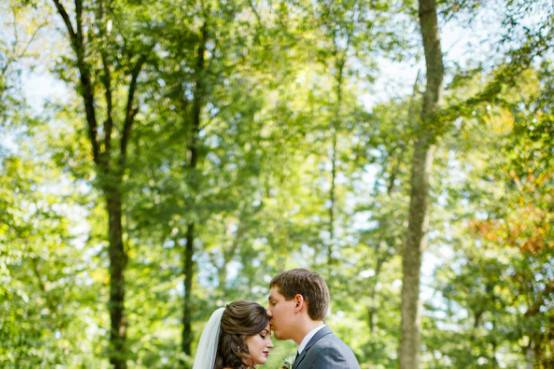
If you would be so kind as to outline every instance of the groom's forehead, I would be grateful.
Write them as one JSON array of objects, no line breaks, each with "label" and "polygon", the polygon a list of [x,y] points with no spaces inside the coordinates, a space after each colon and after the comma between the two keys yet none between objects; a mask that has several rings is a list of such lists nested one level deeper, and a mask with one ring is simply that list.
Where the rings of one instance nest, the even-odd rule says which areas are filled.
[{"label": "groom's forehead", "polygon": [[270,299],[278,299],[279,297],[283,298],[283,296],[280,291],[278,287],[277,286],[273,286],[270,290],[268,297],[268,301]]}]

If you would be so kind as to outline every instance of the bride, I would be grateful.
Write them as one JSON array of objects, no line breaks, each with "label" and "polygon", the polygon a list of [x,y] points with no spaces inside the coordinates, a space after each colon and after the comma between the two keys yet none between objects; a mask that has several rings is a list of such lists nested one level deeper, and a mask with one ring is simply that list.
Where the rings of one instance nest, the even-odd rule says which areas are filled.
[{"label": "bride", "polygon": [[244,369],[253,368],[257,365],[265,363],[272,348],[271,334],[267,312],[264,307],[254,302],[242,301],[235,301],[213,312],[205,327],[200,339],[194,362],[193,369]]}]

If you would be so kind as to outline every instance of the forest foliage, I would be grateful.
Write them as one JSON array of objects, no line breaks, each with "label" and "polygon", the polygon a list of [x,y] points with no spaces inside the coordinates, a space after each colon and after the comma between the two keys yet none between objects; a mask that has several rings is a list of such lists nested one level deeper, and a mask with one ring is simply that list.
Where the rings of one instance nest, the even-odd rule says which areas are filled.
[{"label": "forest foliage", "polygon": [[[400,368],[403,250],[408,238],[414,159],[423,136],[431,157],[423,227],[418,358],[411,368],[554,368],[554,9],[549,0],[439,0],[435,3],[445,76],[436,108],[422,115],[428,79],[416,0],[219,1],[61,0],[5,0],[0,9],[0,368],[190,368],[200,331],[212,310],[238,298],[266,303],[270,278],[284,269],[303,266],[322,273],[330,286],[332,302],[327,324],[351,346],[362,368]],[[274,342],[275,348],[265,368],[277,368],[295,351],[292,342]]]}]

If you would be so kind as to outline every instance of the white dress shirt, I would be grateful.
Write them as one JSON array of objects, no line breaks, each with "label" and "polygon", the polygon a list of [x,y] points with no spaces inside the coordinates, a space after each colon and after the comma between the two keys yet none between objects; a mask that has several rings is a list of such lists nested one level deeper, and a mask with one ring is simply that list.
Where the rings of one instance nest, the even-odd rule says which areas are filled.
[{"label": "white dress shirt", "polygon": [[300,355],[312,337],[320,330],[325,327],[325,324],[321,324],[321,325],[314,328],[304,337],[297,349],[298,356],[299,355]]}]

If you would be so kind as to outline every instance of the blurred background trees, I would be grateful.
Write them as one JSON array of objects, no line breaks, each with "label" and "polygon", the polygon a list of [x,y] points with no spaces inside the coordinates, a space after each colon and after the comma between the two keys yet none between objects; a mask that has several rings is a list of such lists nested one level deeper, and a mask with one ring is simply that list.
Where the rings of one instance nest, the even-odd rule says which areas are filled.
[{"label": "blurred background trees", "polygon": [[[409,368],[552,368],[554,331],[553,198],[553,9],[549,1],[432,1],[441,42],[444,82],[426,88],[432,75],[426,67],[418,1],[177,1],[27,0],[1,3],[0,65],[0,368],[190,368],[199,333],[212,310],[239,297],[265,303],[269,278],[286,268],[307,267],[318,271],[328,280],[333,300],[327,323],[352,347],[363,368],[400,368],[400,354],[414,344],[418,358],[404,361]],[[421,266],[414,287],[401,264],[415,260],[402,251],[409,237],[409,214],[421,216]],[[401,337],[402,289],[418,287],[413,327],[419,332],[416,341]],[[413,163],[422,140],[434,152],[425,190],[409,179],[422,173]],[[275,369],[294,352],[291,342],[278,342],[267,366]],[[425,215],[409,204],[415,190],[422,190],[427,204]],[[438,90],[441,96],[430,110],[423,97]]]}]

